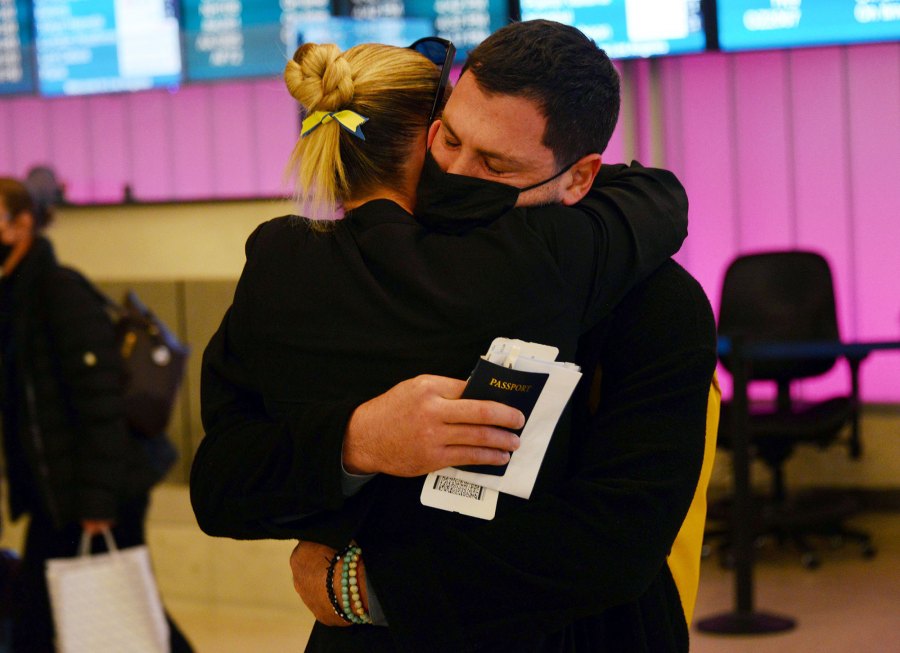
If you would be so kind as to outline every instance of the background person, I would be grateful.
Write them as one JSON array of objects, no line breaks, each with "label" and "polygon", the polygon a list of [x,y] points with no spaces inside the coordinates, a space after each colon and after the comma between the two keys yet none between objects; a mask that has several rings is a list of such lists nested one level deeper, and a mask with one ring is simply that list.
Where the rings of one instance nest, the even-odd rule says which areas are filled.
[{"label": "background person", "polygon": [[[58,265],[50,242],[41,234],[50,222],[56,194],[48,185],[36,185],[34,199],[23,184],[11,178],[0,178],[0,346],[2,431],[12,518],[30,515],[14,607],[13,650],[24,653],[54,652],[54,631],[44,573],[46,559],[76,555],[83,530],[94,535],[109,527],[121,548],[144,544],[144,522],[150,488],[159,478],[138,441],[130,434],[125,422],[120,360],[111,322],[91,287],[78,273]],[[172,651],[191,651],[190,646],[170,619]],[[95,547],[104,548],[101,537],[94,540]]]}]

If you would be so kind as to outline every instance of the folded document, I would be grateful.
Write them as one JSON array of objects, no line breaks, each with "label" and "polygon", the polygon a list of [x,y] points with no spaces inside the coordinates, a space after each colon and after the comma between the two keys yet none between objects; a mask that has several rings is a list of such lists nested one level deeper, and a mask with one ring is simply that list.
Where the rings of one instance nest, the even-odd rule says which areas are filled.
[{"label": "folded document", "polygon": [[576,364],[555,361],[558,351],[555,347],[498,337],[492,344],[487,354],[479,360],[467,384],[462,398],[488,399],[508,404],[521,410],[526,417],[526,422],[520,431],[521,444],[506,466],[467,466],[463,468],[446,468],[428,475],[424,487],[433,487],[440,477],[447,479],[457,479],[486,488],[529,499],[545,454],[556,426],[581,376],[580,368]]}]

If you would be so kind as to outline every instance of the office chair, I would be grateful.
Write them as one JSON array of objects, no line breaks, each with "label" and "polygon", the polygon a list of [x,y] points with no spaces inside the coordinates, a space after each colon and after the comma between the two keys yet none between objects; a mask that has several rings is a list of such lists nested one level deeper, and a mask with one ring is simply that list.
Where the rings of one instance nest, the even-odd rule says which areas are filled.
[{"label": "office chair", "polygon": [[[868,534],[843,527],[842,521],[859,510],[850,496],[811,496],[805,502],[787,494],[784,466],[798,446],[813,445],[824,448],[837,444],[847,444],[850,457],[857,458],[861,455],[858,373],[861,359],[850,359],[851,389],[849,394],[815,402],[800,401],[792,395],[791,388],[794,381],[823,375],[835,366],[837,358],[791,358],[753,361],[748,370],[748,381],[774,381],[778,390],[775,404],[750,402],[748,432],[752,456],[762,461],[771,472],[771,495],[765,502],[754,501],[754,528],[758,535],[775,535],[780,542],[790,541],[798,546],[804,566],[815,569],[821,562],[806,538],[811,535],[826,535],[835,541],[852,540],[860,543],[864,556],[871,557],[876,553]],[[740,338],[745,342],[840,341],[832,277],[828,263],[821,255],[807,251],[779,251],[739,256],[729,265],[723,282],[718,329],[719,335]],[[731,405],[724,402],[718,440],[720,446],[730,448]],[[720,361],[730,372],[735,361],[724,355]],[[710,514],[723,517],[723,507],[720,503]]]}]

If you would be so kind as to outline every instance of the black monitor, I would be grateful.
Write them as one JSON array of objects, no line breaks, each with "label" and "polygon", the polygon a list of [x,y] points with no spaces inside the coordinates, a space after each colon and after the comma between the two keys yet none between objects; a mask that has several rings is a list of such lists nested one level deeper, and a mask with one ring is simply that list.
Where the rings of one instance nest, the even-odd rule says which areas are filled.
[{"label": "black monitor", "polygon": [[702,0],[520,0],[520,15],[523,20],[543,18],[575,26],[591,38],[614,59],[703,52],[707,43]]},{"label": "black monitor", "polygon": [[34,93],[33,48],[31,3],[26,0],[0,0],[0,95]]},{"label": "black monitor", "polygon": [[38,89],[43,96],[84,95],[177,86],[181,79],[181,58],[180,35],[176,0],[34,0],[34,15]]},{"label": "black monitor", "polygon": [[881,41],[895,41],[900,39],[900,3],[896,0],[716,0],[719,48],[724,51],[734,51],[846,44]]}]

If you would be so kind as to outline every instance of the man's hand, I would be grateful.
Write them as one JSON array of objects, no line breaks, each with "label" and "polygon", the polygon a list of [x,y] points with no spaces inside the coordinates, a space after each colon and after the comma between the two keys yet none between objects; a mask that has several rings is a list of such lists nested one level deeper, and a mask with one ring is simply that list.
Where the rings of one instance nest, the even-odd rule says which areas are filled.
[{"label": "man's hand", "polygon": [[[324,545],[313,542],[300,541],[294,549],[290,557],[290,565],[292,570],[294,587],[296,592],[318,621],[327,626],[349,626],[350,624],[335,614],[326,589],[327,571],[330,561],[337,551]],[[336,595],[340,601],[340,562],[335,574]],[[357,581],[362,588],[365,584],[364,575],[360,573],[361,564],[358,568]],[[367,605],[366,596],[363,594],[363,604]]]},{"label": "man's hand", "polygon": [[497,402],[459,399],[465,385],[464,381],[441,376],[422,375],[398,384],[383,394],[359,406],[350,418],[343,446],[343,463],[346,470],[355,474],[382,473],[405,477],[422,475],[445,467],[472,464],[504,465],[509,461],[510,454],[519,447],[519,437],[505,429],[517,429],[524,425],[524,415],[516,409]]}]

